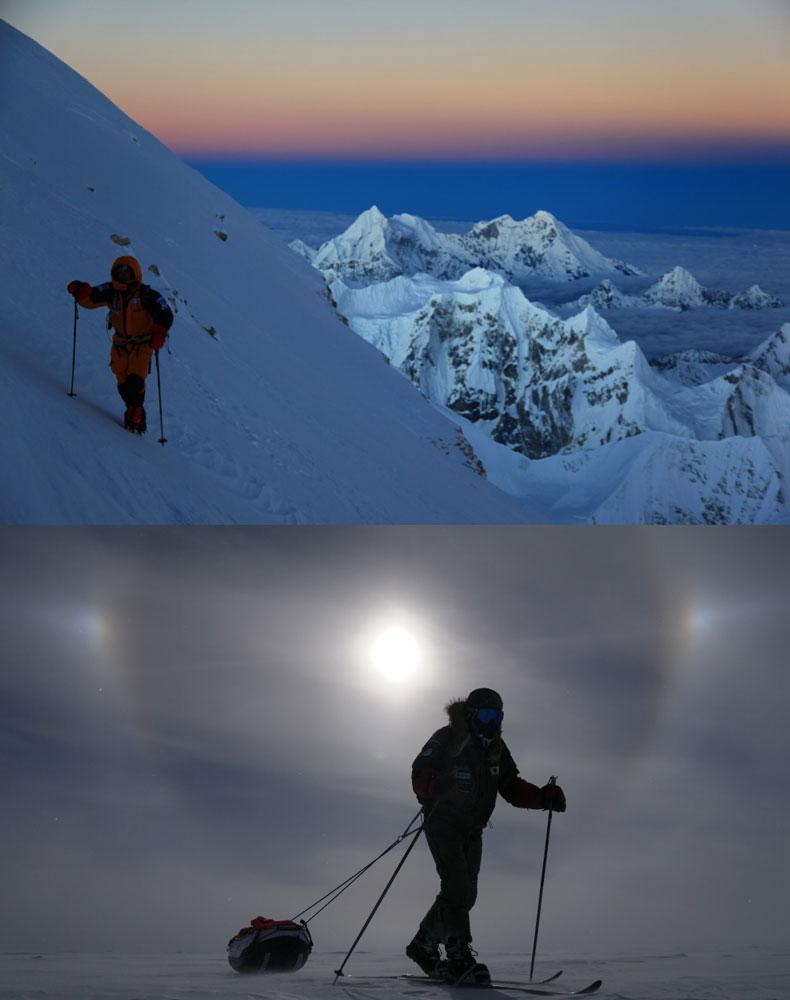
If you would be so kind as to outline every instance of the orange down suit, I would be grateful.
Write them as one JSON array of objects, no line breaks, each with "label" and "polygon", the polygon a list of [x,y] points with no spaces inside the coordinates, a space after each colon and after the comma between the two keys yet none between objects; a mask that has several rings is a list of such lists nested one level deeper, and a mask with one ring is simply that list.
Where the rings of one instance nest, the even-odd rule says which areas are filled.
[{"label": "orange down suit", "polygon": [[113,332],[110,367],[116,377],[119,388],[132,376],[144,382],[149,372],[153,350],[151,346],[151,330],[153,325],[169,329],[173,321],[173,314],[163,297],[155,290],[141,283],[142,274],[139,262],[132,256],[122,256],[113,263],[113,272],[119,265],[128,264],[136,277],[131,287],[115,280],[93,287],[84,284],[77,297],[78,305],[88,308],[109,308],[108,326]]}]

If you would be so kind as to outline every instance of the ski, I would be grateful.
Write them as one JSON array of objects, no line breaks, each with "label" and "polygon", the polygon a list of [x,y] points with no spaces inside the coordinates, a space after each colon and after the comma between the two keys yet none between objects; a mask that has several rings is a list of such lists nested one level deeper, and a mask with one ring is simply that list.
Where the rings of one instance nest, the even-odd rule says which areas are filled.
[{"label": "ski", "polygon": [[[447,982],[446,980],[413,974],[406,974],[382,976],[359,977],[359,981],[377,979],[403,980],[436,985],[452,988],[475,989],[497,989],[514,992],[519,992],[537,996],[569,997],[594,994],[602,987],[602,980],[598,979],[586,986],[576,990],[545,989],[541,987],[543,983],[550,983],[558,977],[559,973],[545,981],[529,983],[517,982],[499,982],[493,981],[489,984],[454,982]],[[352,980],[354,977],[345,977]]]},{"label": "ski", "polygon": [[521,992],[534,995],[541,995],[567,997],[595,994],[602,987],[602,980],[599,979],[582,988],[575,990],[570,990],[540,989],[538,983],[530,984],[504,983],[492,982],[492,988]]},{"label": "ski", "polygon": [[531,981],[528,983],[521,981],[507,981],[503,980],[500,986],[507,982],[511,982],[515,985],[525,985],[534,986],[548,984],[554,982],[563,974],[563,970],[560,970],[548,977],[543,979]]},{"label": "ski", "polygon": [[563,970],[559,970],[554,974],[543,979],[535,980],[526,983],[522,981],[502,981],[501,985],[506,982],[511,982],[515,985],[524,985],[535,986],[547,984],[554,982],[563,974]]}]

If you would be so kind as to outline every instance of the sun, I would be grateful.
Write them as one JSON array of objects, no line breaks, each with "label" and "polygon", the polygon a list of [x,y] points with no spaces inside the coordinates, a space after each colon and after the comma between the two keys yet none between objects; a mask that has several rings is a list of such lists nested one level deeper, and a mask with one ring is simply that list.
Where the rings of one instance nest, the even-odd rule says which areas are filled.
[{"label": "sun", "polygon": [[402,626],[392,626],[377,635],[372,644],[371,655],[374,667],[379,674],[393,682],[403,682],[414,674],[420,664],[420,651],[419,646],[413,634]]}]

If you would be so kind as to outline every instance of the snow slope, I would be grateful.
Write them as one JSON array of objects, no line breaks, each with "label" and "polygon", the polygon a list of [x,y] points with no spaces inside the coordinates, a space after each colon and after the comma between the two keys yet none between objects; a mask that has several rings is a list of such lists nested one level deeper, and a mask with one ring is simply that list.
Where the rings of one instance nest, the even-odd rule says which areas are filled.
[{"label": "snow slope", "polygon": [[[315,952],[305,967],[297,973],[242,976],[231,971],[220,952],[213,955],[168,954],[135,956],[106,954],[55,954],[38,952],[0,955],[0,1000],[194,1000],[327,1000],[400,1000],[405,996],[434,1000],[451,996],[446,988],[426,984],[364,977],[400,973],[412,964],[399,954],[375,957],[363,952],[353,955],[346,968],[347,977],[333,985],[334,973],[343,955]],[[705,1000],[787,1000],[790,996],[790,977],[786,950],[756,946],[686,954],[616,954],[604,956],[541,954],[535,968],[535,979],[565,969],[556,985],[580,986],[600,977],[605,981],[597,997],[624,1000]],[[530,955],[484,955],[498,977],[526,981],[529,977]],[[523,998],[526,994],[464,988],[463,996],[470,998]]]},{"label": "snow slope", "polygon": [[[7,24],[0,21],[0,84],[4,97],[0,114],[0,311],[3,357],[0,380],[7,429],[2,440],[3,481],[0,520],[17,523],[160,523],[505,522],[530,520],[530,512],[471,471],[456,429],[371,348],[344,327],[328,304],[322,277],[238,205],[188,167],[61,61]],[[123,408],[109,370],[104,311],[79,311],[75,400],[67,397],[72,345],[72,301],[65,292],[69,279],[104,282],[113,259],[123,251],[139,257],[148,282],[165,294],[177,312],[168,352],[160,352],[167,446],[159,446],[155,378],[148,381],[149,434],[143,440],[126,435],[117,423]]]}]

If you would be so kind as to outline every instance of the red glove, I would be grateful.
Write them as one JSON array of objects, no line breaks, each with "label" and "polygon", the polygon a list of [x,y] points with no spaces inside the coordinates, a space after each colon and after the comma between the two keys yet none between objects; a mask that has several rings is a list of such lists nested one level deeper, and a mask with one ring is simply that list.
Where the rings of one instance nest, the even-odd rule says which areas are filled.
[{"label": "red glove", "polygon": [[151,327],[150,333],[151,337],[151,346],[153,350],[158,351],[164,346],[168,333],[167,329],[160,325],[156,324]]},{"label": "red glove", "polygon": [[89,291],[91,286],[84,282],[77,280],[72,280],[67,287],[68,294],[78,298],[84,292]]}]

